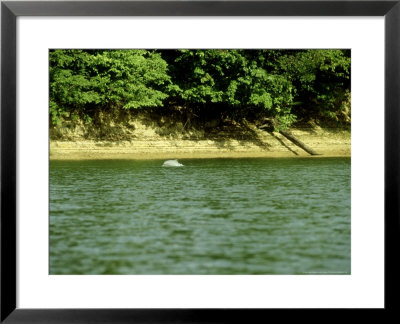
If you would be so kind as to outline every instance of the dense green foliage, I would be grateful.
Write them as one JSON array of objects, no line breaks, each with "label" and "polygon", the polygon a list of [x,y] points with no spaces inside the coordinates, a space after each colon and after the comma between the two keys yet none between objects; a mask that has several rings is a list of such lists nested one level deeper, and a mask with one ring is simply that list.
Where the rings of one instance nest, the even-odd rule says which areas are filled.
[{"label": "dense green foliage", "polygon": [[80,113],[86,118],[90,118],[90,113],[97,109],[118,108],[127,109],[159,106],[163,104],[163,100],[168,97],[166,85],[170,84],[170,79],[167,73],[167,64],[158,53],[151,52],[144,50],[105,50],[101,51],[65,50],[50,51],[50,115],[53,123],[59,121],[59,117],[65,115],[69,112]]},{"label": "dense green foliage", "polygon": [[293,51],[278,58],[279,65],[282,72],[293,85],[295,100],[294,106],[300,105],[303,111],[297,111],[297,114],[310,115],[318,117],[324,117],[339,120],[349,121],[349,116],[345,115],[350,113],[349,109],[350,95],[350,51],[334,50],[309,50],[305,51]]},{"label": "dense green foliage", "polygon": [[350,70],[350,51],[344,50],[50,50],[50,115],[52,124],[58,123],[64,118],[79,117],[89,121],[96,111],[115,109],[144,109],[148,107],[173,106],[181,106],[187,109],[216,109],[223,110],[233,116],[238,112],[262,111],[265,116],[274,117],[282,127],[286,127],[299,118],[324,118],[340,121],[349,121]]}]

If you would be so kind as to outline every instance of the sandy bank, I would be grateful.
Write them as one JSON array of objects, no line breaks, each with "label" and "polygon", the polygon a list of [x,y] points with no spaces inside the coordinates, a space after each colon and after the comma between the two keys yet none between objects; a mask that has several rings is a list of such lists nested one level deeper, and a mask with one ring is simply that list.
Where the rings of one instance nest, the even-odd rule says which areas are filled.
[{"label": "sandy bank", "polygon": [[[233,138],[225,134],[204,139],[158,136],[154,134],[143,134],[127,140],[115,141],[103,141],[75,139],[67,141],[55,140],[50,141],[50,160],[99,159],[139,159],[200,158],[229,158],[252,157],[310,157],[310,155],[278,133],[270,133],[262,130],[254,129],[251,137],[243,137],[237,136]],[[302,141],[320,154],[315,157],[349,157],[351,153],[351,136],[349,131],[339,130],[314,129],[293,129],[292,133]]]}]

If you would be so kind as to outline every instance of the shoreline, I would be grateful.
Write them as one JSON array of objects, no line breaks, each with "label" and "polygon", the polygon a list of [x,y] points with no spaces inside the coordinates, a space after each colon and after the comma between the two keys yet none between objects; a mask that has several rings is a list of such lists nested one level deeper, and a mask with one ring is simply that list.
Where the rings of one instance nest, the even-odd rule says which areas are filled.
[{"label": "shoreline", "polygon": [[74,154],[66,156],[60,155],[50,157],[50,161],[72,161],[95,160],[163,160],[176,159],[180,160],[189,159],[225,159],[232,158],[230,159],[253,158],[295,158],[320,158],[318,159],[327,158],[350,158],[351,155],[340,154],[318,155],[313,156],[309,155],[293,156],[285,154],[274,153],[270,154],[245,154],[241,153],[221,154],[204,153],[200,154],[189,154],[178,155],[178,154],[173,155],[141,154],[102,154],[90,155]]},{"label": "shoreline", "polygon": [[307,154],[296,155],[280,152],[272,152],[268,153],[260,152],[232,152],[216,153],[212,152],[182,153],[168,153],[114,153],[98,152],[92,153],[69,152],[67,153],[58,153],[50,155],[50,160],[53,161],[82,160],[154,160],[183,159],[193,159],[236,158],[322,158],[345,157],[351,157],[351,154],[344,154],[340,152],[334,152],[326,154],[314,155],[314,156]]},{"label": "shoreline", "polygon": [[149,137],[143,137],[122,141],[101,141],[80,139],[67,141],[50,140],[50,160],[83,160],[116,159],[148,160],[153,159],[185,159],[208,158],[271,158],[290,157],[297,158],[351,157],[351,136],[349,131],[310,130],[294,129],[293,134],[320,154],[312,156],[294,144],[278,133],[261,132],[257,137],[244,139],[228,137],[218,137],[211,139],[196,139]]}]

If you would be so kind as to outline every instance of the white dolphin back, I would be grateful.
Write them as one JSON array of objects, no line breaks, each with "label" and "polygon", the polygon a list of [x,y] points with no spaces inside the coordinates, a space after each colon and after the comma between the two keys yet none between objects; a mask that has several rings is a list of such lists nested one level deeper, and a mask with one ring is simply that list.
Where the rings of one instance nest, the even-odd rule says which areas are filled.
[{"label": "white dolphin back", "polygon": [[163,166],[174,167],[179,167],[184,165],[180,163],[179,164],[178,160],[174,159],[176,160],[168,160],[163,163]]}]

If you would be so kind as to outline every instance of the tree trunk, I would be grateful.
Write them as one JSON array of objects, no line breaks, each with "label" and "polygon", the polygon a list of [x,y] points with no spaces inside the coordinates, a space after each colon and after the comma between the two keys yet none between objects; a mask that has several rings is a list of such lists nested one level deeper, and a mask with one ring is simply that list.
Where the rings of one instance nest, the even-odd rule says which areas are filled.
[{"label": "tree trunk", "polygon": [[[280,130],[279,133],[286,137],[289,140],[293,143],[298,146],[311,155],[321,155],[308,146],[298,139],[289,131]],[[265,119],[268,123],[258,127],[261,129],[265,129],[271,133],[274,129],[275,121],[271,119]]]},{"label": "tree trunk", "polygon": [[296,145],[298,146],[311,155],[322,155],[318,153],[295,137],[291,132],[282,130],[278,132],[288,139]]}]

